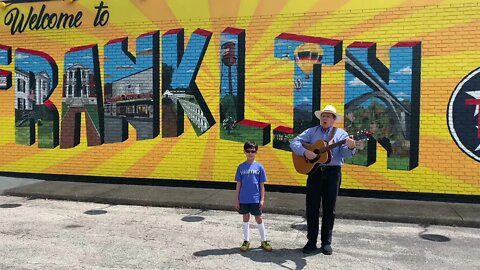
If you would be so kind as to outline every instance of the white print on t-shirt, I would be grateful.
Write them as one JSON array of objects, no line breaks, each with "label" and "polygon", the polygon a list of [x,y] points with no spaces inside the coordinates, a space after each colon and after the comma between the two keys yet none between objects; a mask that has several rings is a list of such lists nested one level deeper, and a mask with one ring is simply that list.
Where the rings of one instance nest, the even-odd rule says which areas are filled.
[{"label": "white print on t-shirt", "polygon": [[242,176],[248,174],[253,174],[257,175],[260,174],[260,170],[241,170],[240,173]]}]

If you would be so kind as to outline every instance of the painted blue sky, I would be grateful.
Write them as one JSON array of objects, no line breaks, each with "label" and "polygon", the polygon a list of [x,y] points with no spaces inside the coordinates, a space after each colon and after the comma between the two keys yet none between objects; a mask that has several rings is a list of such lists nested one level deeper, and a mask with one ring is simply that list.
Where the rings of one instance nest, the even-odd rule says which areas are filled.
[{"label": "painted blue sky", "polygon": [[[374,75],[388,90],[392,94],[400,101],[411,100],[412,86],[412,65],[413,67],[411,52],[411,48],[398,48],[391,51],[391,67],[389,73],[389,81],[385,82],[381,78],[369,64],[367,59],[357,58],[370,73]],[[372,89],[348,71],[345,71],[345,103],[347,103],[358,96],[372,91]],[[362,105],[367,106],[372,102],[366,102]]]},{"label": "painted blue sky", "polygon": [[54,78],[53,77],[51,64],[46,59],[39,56],[34,55],[22,52],[16,52],[15,55],[15,67],[16,69],[20,69],[24,71],[30,71],[36,74],[36,73],[45,72],[49,75],[50,79]]},{"label": "painted blue sky", "polygon": [[158,48],[154,52],[153,43],[153,35],[148,35],[136,39],[136,56],[133,56],[129,51],[126,55],[122,49],[122,42],[118,42],[106,45],[105,48],[104,68],[105,76],[105,83],[110,83],[147,69],[152,67],[154,57],[158,57]]}]

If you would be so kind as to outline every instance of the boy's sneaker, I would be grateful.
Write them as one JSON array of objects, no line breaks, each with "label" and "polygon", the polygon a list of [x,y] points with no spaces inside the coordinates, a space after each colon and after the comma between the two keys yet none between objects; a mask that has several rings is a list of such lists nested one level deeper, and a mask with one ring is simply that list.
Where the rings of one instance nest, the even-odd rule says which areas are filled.
[{"label": "boy's sneaker", "polygon": [[270,241],[261,241],[261,248],[264,250],[269,252],[272,251],[272,248],[269,242]]},{"label": "boy's sneaker", "polygon": [[244,241],[241,246],[240,249],[240,250],[244,252],[248,251],[248,250],[250,246],[250,242],[248,241]]}]

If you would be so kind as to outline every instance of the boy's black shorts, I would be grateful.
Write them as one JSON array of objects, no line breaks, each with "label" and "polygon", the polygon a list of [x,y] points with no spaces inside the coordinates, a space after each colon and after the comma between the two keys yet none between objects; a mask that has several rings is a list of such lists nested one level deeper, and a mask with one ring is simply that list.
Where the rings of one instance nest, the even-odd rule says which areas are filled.
[{"label": "boy's black shorts", "polygon": [[249,213],[254,216],[261,216],[262,214],[262,212],[260,208],[260,204],[258,203],[253,203],[249,204],[240,204],[240,207],[238,212],[241,214],[245,214]]}]

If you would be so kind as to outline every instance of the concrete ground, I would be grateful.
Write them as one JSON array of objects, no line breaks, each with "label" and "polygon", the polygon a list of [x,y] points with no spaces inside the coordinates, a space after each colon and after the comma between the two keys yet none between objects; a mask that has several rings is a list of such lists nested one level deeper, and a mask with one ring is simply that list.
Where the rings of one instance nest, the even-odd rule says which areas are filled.
[{"label": "concrete ground", "polygon": [[253,249],[245,253],[238,251],[242,241],[241,216],[235,212],[200,209],[150,207],[90,203],[0,196],[0,244],[0,269],[7,269],[301,269],[480,269],[480,229],[474,228],[423,225],[399,223],[337,219],[333,239],[334,254],[328,257],[320,253],[305,255],[300,251],[305,242],[305,220],[299,215],[264,214],[268,237],[274,249],[269,253],[259,249],[259,237],[255,222],[251,220],[251,239]]}]

